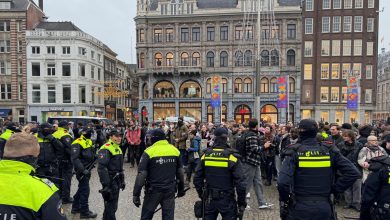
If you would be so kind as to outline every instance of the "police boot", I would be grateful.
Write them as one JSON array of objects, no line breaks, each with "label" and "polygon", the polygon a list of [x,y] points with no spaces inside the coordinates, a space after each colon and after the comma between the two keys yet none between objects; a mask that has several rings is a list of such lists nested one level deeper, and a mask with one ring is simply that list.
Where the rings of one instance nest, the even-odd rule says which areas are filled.
[{"label": "police boot", "polygon": [[97,213],[91,212],[93,211],[89,211],[86,213],[81,213],[80,215],[80,219],[84,219],[95,218],[97,217]]}]

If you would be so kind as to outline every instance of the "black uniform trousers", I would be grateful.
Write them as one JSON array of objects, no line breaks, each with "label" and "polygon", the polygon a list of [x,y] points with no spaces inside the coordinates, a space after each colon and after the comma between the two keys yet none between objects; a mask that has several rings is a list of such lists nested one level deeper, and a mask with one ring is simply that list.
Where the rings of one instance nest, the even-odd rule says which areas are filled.
[{"label": "black uniform trousers", "polygon": [[89,182],[91,175],[89,174],[90,175],[85,175],[84,177],[81,175],[77,175],[76,177],[79,182],[78,187],[78,189],[73,198],[74,198],[74,200],[72,206],[72,210],[80,210],[81,213],[86,213],[86,215],[89,211],[89,208],[88,201],[90,193],[90,189]]},{"label": "black uniform trousers", "polygon": [[141,156],[140,152],[140,145],[132,145],[128,144],[128,150],[127,154],[128,162],[129,162],[134,166],[135,162],[138,165],[140,161]]},{"label": "black uniform trousers", "polygon": [[119,188],[118,184],[114,183],[112,183],[111,186],[110,185],[112,195],[110,200],[104,200],[104,205],[103,220],[116,220],[115,214],[117,210],[118,206],[119,194]]},{"label": "black uniform trousers", "polygon": [[167,220],[173,220],[174,218],[175,202],[175,192],[154,192],[152,193],[146,193],[145,195],[142,209],[141,220],[152,220],[153,218],[154,213],[158,206],[160,204],[162,208],[162,219]]},{"label": "black uniform trousers", "polygon": [[61,182],[58,178],[59,178],[59,172],[57,164],[48,164],[46,165],[39,165],[39,166],[36,170],[37,176],[41,176],[41,177],[49,179],[52,182],[58,187],[56,188],[60,188]]},{"label": "black uniform trousers", "polygon": [[68,200],[70,197],[71,181],[73,174],[73,165],[71,161],[61,161],[60,164],[59,168],[60,178],[63,178],[62,183],[60,187],[60,196],[62,200]]},{"label": "black uniform trousers", "polygon": [[204,216],[205,214],[205,220],[216,220],[219,214],[221,214],[223,220],[236,220],[237,218],[237,204],[233,196],[225,196],[223,197],[213,199],[211,198],[206,204],[205,211]]},{"label": "black uniform trousers", "polygon": [[309,220],[307,219],[314,220],[331,220],[332,218],[332,213],[330,204],[326,201],[300,201],[295,204],[295,206],[290,208],[290,212],[288,218],[290,220]]}]

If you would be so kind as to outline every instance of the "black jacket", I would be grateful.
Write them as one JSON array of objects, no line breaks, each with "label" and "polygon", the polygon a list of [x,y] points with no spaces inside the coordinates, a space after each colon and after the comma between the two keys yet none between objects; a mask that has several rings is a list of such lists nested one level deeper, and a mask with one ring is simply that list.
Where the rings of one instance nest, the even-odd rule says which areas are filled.
[{"label": "black jacket", "polygon": [[361,172],[362,168],[358,163],[358,156],[360,151],[363,147],[363,145],[359,142],[355,141],[354,143],[350,144],[346,142],[342,141],[344,142],[339,143],[337,146],[339,149],[342,155],[348,159],[350,161],[351,161]]}]

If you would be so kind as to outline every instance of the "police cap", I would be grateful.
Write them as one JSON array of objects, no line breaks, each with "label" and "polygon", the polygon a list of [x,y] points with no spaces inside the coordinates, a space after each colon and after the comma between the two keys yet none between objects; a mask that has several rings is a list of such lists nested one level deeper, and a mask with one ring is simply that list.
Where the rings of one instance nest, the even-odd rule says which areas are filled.
[{"label": "police cap", "polygon": [[13,124],[12,122],[8,124],[6,128],[9,130],[16,132],[21,132],[21,131],[18,126],[14,123]]},{"label": "police cap", "polygon": [[63,120],[59,122],[58,126],[64,128],[62,127],[67,127],[68,125],[68,121],[67,120]]},{"label": "police cap", "polygon": [[43,123],[39,125],[39,129],[42,130],[48,129],[52,129],[54,127],[49,123]]},{"label": "police cap", "polygon": [[226,128],[220,127],[221,128],[217,128],[214,132],[214,135],[217,137],[227,137],[228,135],[228,130]]},{"label": "police cap", "polygon": [[313,131],[318,132],[318,126],[316,122],[317,121],[315,121],[311,119],[305,119],[301,120],[298,127],[300,130],[309,131]]},{"label": "police cap", "polygon": [[120,131],[119,133],[119,131],[114,129],[114,131],[113,129],[110,133],[110,136],[121,136],[122,135]]}]

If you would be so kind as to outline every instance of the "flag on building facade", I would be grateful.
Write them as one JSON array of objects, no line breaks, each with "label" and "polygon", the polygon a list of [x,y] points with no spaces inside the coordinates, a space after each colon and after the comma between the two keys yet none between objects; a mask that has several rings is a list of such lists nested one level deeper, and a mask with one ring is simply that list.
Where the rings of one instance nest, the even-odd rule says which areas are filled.
[{"label": "flag on building facade", "polygon": [[211,106],[214,108],[220,108],[221,106],[221,77],[219,76],[213,76],[211,81]]},{"label": "flag on building facade", "polygon": [[358,78],[354,76],[351,76],[347,78],[347,87],[348,85],[347,92],[347,109],[352,110],[358,110],[359,98],[358,79]]},{"label": "flag on building facade", "polygon": [[281,76],[283,77],[278,77],[277,82],[277,91],[278,95],[277,104],[277,108],[287,108],[288,106],[288,76]]}]

